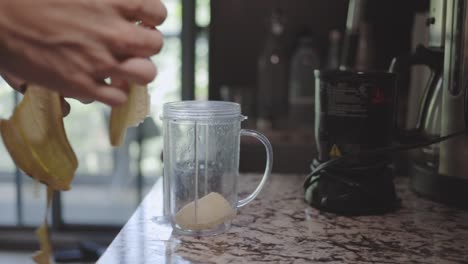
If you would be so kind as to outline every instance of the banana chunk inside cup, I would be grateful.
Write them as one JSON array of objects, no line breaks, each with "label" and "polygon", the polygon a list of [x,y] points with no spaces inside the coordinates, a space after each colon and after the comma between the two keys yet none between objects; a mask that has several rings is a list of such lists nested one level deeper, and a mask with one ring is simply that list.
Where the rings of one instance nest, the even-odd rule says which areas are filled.
[{"label": "banana chunk inside cup", "polygon": [[175,223],[184,229],[195,230],[200,230],[211,229],[235,216],[235,211],[224,197],[218,193],[212,192],[196,201],[190,202],[182,208],[175,216]]}]

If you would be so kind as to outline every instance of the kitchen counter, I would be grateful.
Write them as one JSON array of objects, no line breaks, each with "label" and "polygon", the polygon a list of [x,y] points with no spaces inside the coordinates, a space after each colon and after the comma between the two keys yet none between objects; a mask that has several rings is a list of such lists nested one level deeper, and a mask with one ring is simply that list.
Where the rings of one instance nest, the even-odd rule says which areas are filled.
[{"label": "kitchen counter", "polygon": [[[100,259],[98,264],[117,263],[435,263],[468,263],[468,211],[459,210],[419,198],[409,190],[407,178],[395,178],[398,196],[402,199],[402,207],[396,212],[380,216],[345,217],[318,211],[303,202],[302,183],[304,176],[275,174],[256,200],[239,210],[231,228],[227,233],[218,236],[198,238],[171,235],[172,230],[168,221],[162,216],[162,182],[158,181]],[[240,176],[239,185],[243,195],[247,194],[257,183],[259,175],[248,174]]]}]

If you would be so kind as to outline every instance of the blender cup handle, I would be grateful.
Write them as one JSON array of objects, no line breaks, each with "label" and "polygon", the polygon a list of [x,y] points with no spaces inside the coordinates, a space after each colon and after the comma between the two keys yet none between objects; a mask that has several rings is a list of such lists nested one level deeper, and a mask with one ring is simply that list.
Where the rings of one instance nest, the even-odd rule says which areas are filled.
[{"label": "blender cup handle", "polygon": [[266,183],[271,173],[273,162],[273,152],[271,144],[269,140],[262,134],[256,131],[252,130],[243,129],[239,132],[241,136],[249,136],[253,137],[257,139],[265,146],[266,154],[266,168],[263,176],[259,184],[255,190],[250,195],[243,199],[239,200],[237,204],[237,208],[242,207],[254,200]]}]

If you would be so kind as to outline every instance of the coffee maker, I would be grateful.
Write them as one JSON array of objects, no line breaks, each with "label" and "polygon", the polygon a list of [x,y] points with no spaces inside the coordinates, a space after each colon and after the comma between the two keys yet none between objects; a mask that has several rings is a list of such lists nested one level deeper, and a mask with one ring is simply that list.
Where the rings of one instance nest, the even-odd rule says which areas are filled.
[{"label": "coffee maker", "polygon": [[[418,121],[416,128],[426,139],[448,134],[466,129],[468,116],[467,112],[468,64],[468,3],[463,0],[431,0],[430,7],[430,15],[427,21],[430,37],[428,48],[420,47],[420,50],[428,50],[436,53],[423,55],[423,63],[415,59],[408,64],[426,64],[432,69],[432,75],[421,102]],[[465,134],[442,142],[438,144],[416,150],[411,155],[409,172],[412,189],[421,196],[440,202],[459,207],[468,208],[468,135]]]}]

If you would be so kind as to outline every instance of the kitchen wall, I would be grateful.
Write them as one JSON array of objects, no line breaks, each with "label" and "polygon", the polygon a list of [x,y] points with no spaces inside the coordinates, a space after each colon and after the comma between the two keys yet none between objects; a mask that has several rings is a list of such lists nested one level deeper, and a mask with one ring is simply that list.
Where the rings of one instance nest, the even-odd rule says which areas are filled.
[{"label": "kitchen wall", "polygon": [[304,24],[320,39],[321,54],[326,55],[328,32],[333,29],[343,30],[345,25],[348,0],[290,0],[286,1],[258,0],[237,0],[233,1],[217,0],[212,0],[210,39],[210,60],[209,95],[210,99],[219,99],[220,95],[219,90],[222,85],[248,86],[255,90],[257,58],[261,50],[267,30],[269,16],[275,7],[281,8],[286,16],[286,27],[287,49],[291,49],[294,42],[294,37]]},{"label": "kitchen wall", "polygon": [[[305,26],[312,32],[318,44],[318,51],[322,60],[322,67],[328,52],[330,30],[339,30],[344,36],[349,0],[237,0],[233,1],[211,0],[211,21],[209,34],[209,99],[214,100],[222,99],[222,87],[225,86],[242,90],[242,110],[252,118],[243,124],[250,126],[253,119],[257,100],[257,64],[258,57],[263,47],[268,28],[268,20],[274,8],[281,8],[286,18],[286,49],[291,55],[298,34]],[[369,26],[368,42],[369,48],[363,50],[372,50],[372,65],[366,65],[373,70],[387,70],[393,57],[411,52],[411,44],[414,16],[415,12],[424,12],[427,8],[427,0],[398,0],[388,1],[368,0],[363,18]],[[280,131],[264,131],[271,140],[275,151],[274,171],[282,172],[306,173],[309,169],[309,165],[316,153],[313,130],[301,133],[293,129]],[[262,171],[264,162],[264,151],[262,146],[250,142],[241,148],[240,171]],[[403,102],[407,102],[408,88],[402,88],[400,95]],[[402,75],[402,83],[408,83],[408,75]],[[406,111],[406,103],[401,103],[402,112]],[[402,117],[401,122],[406,122]]]}]

